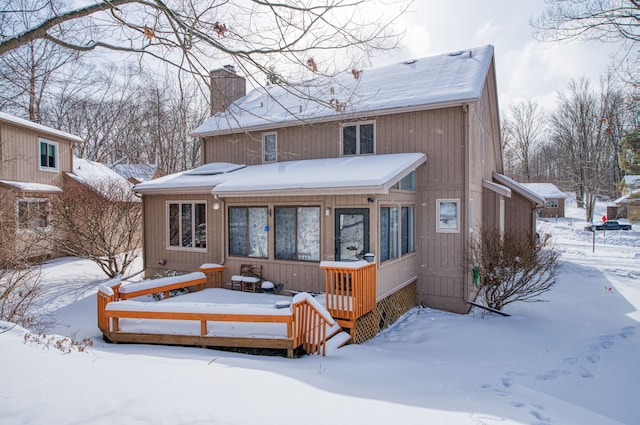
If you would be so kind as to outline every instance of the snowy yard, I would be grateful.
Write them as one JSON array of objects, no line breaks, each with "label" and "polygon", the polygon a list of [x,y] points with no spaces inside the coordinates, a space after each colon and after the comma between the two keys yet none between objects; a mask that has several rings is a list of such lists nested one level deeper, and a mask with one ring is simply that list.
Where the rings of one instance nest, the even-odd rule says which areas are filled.
[{"label": "snowy yard", "polygon": [[570,210],[571,218],[540,222],[541,231],[550,233],[563,261],[557,286],[543,298],[549,302],[507,305],[508,318],[478,311],[463,316],[425,308],[414,308],[389,329],[365,344],[347,346],[323,356],[308,356],[297,359],[257,356],[189,347],[105,344],[96,325],[96,289],[105,278],[91,262],[66,258],[52,261],[43,268],[46,291],[43,307],[57,323],[55,334],[93,339],[94,345],[86,352],[65,353],[33,343],[24,343],[24,331],[15,328],[0,335],[0,361],[2,368],[0,391],[0,423],[5,424],[324,424],[598,424],[640,424],[640,300],[640,223],[630,232],[597,232],[594,253],[591,233],[585,231],[582,211]]}]

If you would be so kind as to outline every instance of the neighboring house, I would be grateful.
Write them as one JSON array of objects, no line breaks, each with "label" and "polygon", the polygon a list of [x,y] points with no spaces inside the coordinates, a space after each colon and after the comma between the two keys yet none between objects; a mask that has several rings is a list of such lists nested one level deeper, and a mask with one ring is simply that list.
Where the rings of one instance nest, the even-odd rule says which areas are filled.
[{"label": "neighboring house", "polygon": [[608,208],[607,216],[611,219],[626,218],[631,221],[640,221],[640,189],[636,189],[628,193],[613,201],[612,206]]},{"label": "neighboring house", "polygon": [[242,264],[262,264],[264,277],[293,291],[324,292],[325,286],[324,264],[347,264],[369,253],[375,254],[376,270],[375,295],[379,312],[371,327],[382,327],[391,302],[399,315],[417,303],[465,314],[477,291],[470,265],[465,260],[466,249],[483,228],[526,230],[534,239],[536,211],[545,201],[503,174],[493,46],[486,46],[342,75],[326,84],[319,80],[294,89],[270,86],[245,94],[245,80],[228,68],[211,72],[213,116],[191,133],[202,138],[202,167],[136,185],[135,190],[143,196],[145,275],[150,276],[168,269],[194,272],[203,263],[222,263],[228,266],[226,280],[239,272]]},{"label": "neighboring house", "polygon": [[112,169],[121,176],[125,178],[134,185],[164,176],[165,174],[157,165],[151,164],[138,164],[124,163],[113,165]]},{"label": "neighboring house", "polygon": [[523,185],[531,190],[545,199],[544,207],[539,210],[539,217],[565,217],[565,202],[566,194],[559,189],[558,187],[551,183],[523,183]]},{"label": "neighboring house", "polygon": [[0,197],[3,207],[0,213],[4,231],[15,236],[7,240],[3,240],[2,244],[12,244],[11,250],[23,251],[28,249],[27,255],[34,258],[54,255],[53,248],[38,237],[38,230],[43,229],[50,231],[50,197],[61,193],[64,184],[63,175],[72,170],[72,143],[83,141],[80,137],[4,113],[0,112]]},{"label": "neighboring house", "polygon": [[640,175],[628,175],[623,177],[621,188],[622,195],[630,194],[632,192],[640,189]]}]

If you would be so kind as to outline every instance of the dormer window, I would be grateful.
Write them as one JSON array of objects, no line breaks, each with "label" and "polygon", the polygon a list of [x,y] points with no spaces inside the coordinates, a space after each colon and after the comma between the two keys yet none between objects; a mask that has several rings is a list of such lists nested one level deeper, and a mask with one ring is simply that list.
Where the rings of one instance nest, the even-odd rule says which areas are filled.
[{"label": "dormer window", "polygon": [[58,171],[59,151],[59,147],[57,142],[50,141],[45,139],[39,139],[39,169],[46,171]]},{"label": "dormer window", "polygon": [[374,122],[362,122],[360,123],[355,123],[343,124],[341,130],[341,135],[342,155],[347,156],[356,155],[375,154],[375,127]]}]

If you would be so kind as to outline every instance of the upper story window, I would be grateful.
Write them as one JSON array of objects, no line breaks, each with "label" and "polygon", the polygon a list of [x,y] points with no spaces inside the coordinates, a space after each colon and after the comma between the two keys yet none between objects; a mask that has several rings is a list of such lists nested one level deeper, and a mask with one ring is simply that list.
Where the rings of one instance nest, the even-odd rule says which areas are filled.
[{"label": "upper story window", "polygon": [[18,228],[21,229],[32,230],[43,229],[48,227],[50,223],[50,219],[49,212],[50,208],[48,199],[22,199],[17,201]]},{"label": "upper story window", "polygon": [[187,202],[168,202],[168,221],[167,225],[168,235],[168,247],[174,249],[206,249],[207,230],[206,227],[206,202]]},{"label": "upper story window", "polygon": [[263,143],[263,163],[277,162],[277,133],[266,133],[262,135]]},{"label": "upper story window", "polygon": [[556,199],[550,199],[546,200],[546,208],[559,208],[558,200]]},{"label": "upper story window", "polygon": [[59,159],[59,146],[57,142],[50,141],[45,139],[39,139],[39,169],[46,171],[58,171],[59,167],[58,165]]},{"label": "upper story window", "polygon": [[363,122],[361,123],[354,123],[344,124],[341,129],[342,156],[371,154],[375,153],[375,127],[374,122]]}]

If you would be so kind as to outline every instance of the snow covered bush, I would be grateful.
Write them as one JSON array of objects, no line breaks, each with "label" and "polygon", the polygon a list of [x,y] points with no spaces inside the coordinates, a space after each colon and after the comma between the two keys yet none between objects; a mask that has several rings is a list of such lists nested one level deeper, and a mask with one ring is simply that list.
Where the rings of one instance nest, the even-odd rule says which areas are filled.
[{"label": "snow covered bush", "polygon": [[482,232],[481,238],[473,243],[467,257],[471,267],[477,267],[478,277],[477,283],[479,291],[478,296],[485,302],[487,306],[497,310],[502,310],[505,305],[518,301],[533,302],[542,300],[538,297],[553,287],[556,281],[559,254],[550,246],[548,238],[543,238],[537,243],[531,239],[527,233],[510,231],[502,233],[496,230]]}]

